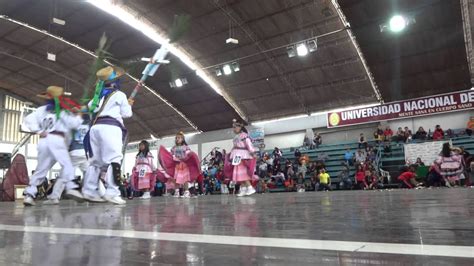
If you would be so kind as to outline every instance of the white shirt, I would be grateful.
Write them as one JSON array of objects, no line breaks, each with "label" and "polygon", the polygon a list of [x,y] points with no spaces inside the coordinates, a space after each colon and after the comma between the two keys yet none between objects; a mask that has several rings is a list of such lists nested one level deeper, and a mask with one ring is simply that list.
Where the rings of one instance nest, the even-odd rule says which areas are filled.
[{"label": "white shirt", "polygon": [[[128,102],[127,96],[121,91],[117,91],[110,96],[107,102],[99,116],[99,117],[103,117],[108,116],[113,118],[117,120],[123,124],[123,118],[129,118],[133,115],[131,106]],[[99,112],[106,97],[103,97],[100,101],[97,107],[94,111],[95,113]],[[89,102],[89,108],[91,105],[92,101]]]},{"label": "white shirt", "polygon": [[59,132],[68,133],[72,130],[77,128],[81,125],[83,121],[81,117],[77,115],[74,115],[69,112],[65,111],[61,111],[59,119],[56,118],[56,114],[52,112],[46,110],[46,105],[40,107],[34,112],[30,114],[26,117],[24,122],[29,129],[33,132],[37,133],[44,132],[51,132],[55,131]]}]

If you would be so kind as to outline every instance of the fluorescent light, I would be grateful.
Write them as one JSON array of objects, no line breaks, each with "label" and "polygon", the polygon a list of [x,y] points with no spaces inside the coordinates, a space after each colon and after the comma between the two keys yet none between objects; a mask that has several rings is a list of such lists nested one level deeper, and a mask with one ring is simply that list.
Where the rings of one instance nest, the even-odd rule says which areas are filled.
[{"label": "fluorescent light", "polygon": [[[222,74],[222,70],[220,68],[216,68],[215,70],[216,76],[221,76]],[[204,72],[200,71],[202,72],[198,72],[196,73],[201,73],[197,75],[199,76]]]},{"label": "fluorescent light", "polygon": [[230,65],[226,64],[227,65],[224,65],[222,69],[223,69],[223,73],[226,75],[230,75],[232,72]]},{"label": "fluorescent light", "polygon": [[289,58],[295,57],[296,55],[295,47],[293,46],[289,46],[285,49],[287,49],[287,53]]},{"label": "fluorescent light", "polygon": [[182,83],[181,79],[176,79],[174,83],[175,83],[176,87],[178,87],[178,88],[183,86],[183,81]]},{"label": "fluorescent light", "polygon": [[233,62],[232,64],[232,68],[234,72],[236,72],[240,71],[240,66],[238,62]]},{"label": "fluorescent light", "polygon": [[296,47],[297,55],[301,57],[302,56],[306,56],[308,53],[308,49],[305,43],[300,43],[299,45],[298,43]]},{"label": "fluorescent light", "polygon": [[53,18],[52,21],[55,25],[56,24],[63,26],[66,24],[66,21],[61,19],[55,18]]},{"label": "fluorescent light", "polygon": [[56,54],[51,53],[47,52],[47,59],[51,61],[56,61]]},{"label": "fluorescent light", "polygon": [[378,103],[370,103],[368,104],[360,105],[347,107],[343,108],[334,109],[323,111],[312,113],[311,112],[311,116],[313,116],[330,113],[336,112],[340,112],[348,110],[364,108],[367,108],[380,105],[382,104]]},{"label": "fluorescent light", "polygon": [[308,45],[309,52],[315,52],[317,49],[317,41],[315,38],[314,40],[309,40],[307,43],[307,47]]},{"label": "fluorescent light", "polygon": [[253,122],[252,121],[251,125],[262,125],[274,122],[276,122],[295,119],[306,117],[310,117],[306,114],[301,114],[299,115],[290,116],[274,119],[265,120]]},{"label": "fluorescent light", "polygon": [[405,29],[407,25],[407,21],[403,16],[399,15],[396,15],[392,17],[389,22],[389,27],[392,32],[399,32]]}]

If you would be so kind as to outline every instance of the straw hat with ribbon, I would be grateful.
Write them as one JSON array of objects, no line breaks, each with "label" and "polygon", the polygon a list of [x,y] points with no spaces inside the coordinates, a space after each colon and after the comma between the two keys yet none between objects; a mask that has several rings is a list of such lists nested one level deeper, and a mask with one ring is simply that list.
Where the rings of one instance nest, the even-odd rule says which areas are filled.
[{"label": "straw hat with ribbon", "polygon": [[73,111],[81,107],[80,106],[80,105],[72,100],[66,97],[64,97],[64,88],[57,86],[49,86],[46,90],[46,92],[36,95],[39,97],[48,100],[54,100],[54,108],[56,116],[59,120],[61,109],[64,109],[69,111]]},{"label": "straw hat with ribbon", "polygon": [[92,103],[90,108],[90,112],[93,112],[97,107],[102,97],[102,93],[105,85],[114,82],[118,81],[118,79],[126,73],[122,68],[113,66],[108,66],[101,69],[96,72],[97,80],[96,86],[93,99],[92,98]]}]

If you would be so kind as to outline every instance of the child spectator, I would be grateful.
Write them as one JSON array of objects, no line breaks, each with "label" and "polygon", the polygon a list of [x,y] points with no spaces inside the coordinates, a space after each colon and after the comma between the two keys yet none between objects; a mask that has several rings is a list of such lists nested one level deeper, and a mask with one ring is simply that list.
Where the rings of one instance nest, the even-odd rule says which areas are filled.
[{"label": "child spectator", "polygon": [[362,149],[366,149],[368,145],[367,140],[366,141],[365,137],[363,133],[360,133],[359,141],[358,144],[358,148],[360,149],[364,148]]},{"label": "child spectator", "polygon": [[399,127],[397,131],[395,136],[393,137],[394,141],[399,142],[404,142],[405,140],[405,134],[401,127]]},{"label": "child spectator", "polygon": [[351,179],[349,175],[350,171],[349,164],[346,162],[342,162],[342,165],[343,167],[340,174],[339,175],[340,181],[341,179],[339,186],[343,189],[352,189],[353,183],[354,183],[352,179]]},{"label": "child spectator", "polygon": [[384,140],[384,130],[383,130],[381,125],[378,125],[378,127],[374,133],[374,139],[375,139],[377,143],[379,143]]},{"label": "child spectator", "polygon": [[387,126],[384,132],[384,137],[386,141],[388,140],[389,142],[392,138],[393,134],[393,132],[389,126]]},{"label": "child spectator", "polygon": [[345,162],[352,166],[354,161],[354,154],[349,150],[351,149],[347,148],[345,154],[344,153],[344,158]]},{"label": "child spectator", "polygon": [[416,181],[416,177],[415,170],[416,172],[415,166],[411,165],[404,171],[403,172],[398,178],[402,183],[402,185],[403,187],[411,189],[412,188],[421,186],[421,183],[419,183]]},{"label": "child spectator", "polygon": [[320,173],[318,177],[319,179],[319,187],[318,191],[329,191],[331,190],[330,185],[330,176],[327,172],[326,174],[326,170],[324,168],[320,170]]},{"label": "child spectator", "polygon": [[411,129],[410,131],[408,127],[405,127],[404,130],[404,140],[406,143],[411,142],[412,138],[412,134]]},{"label": "child spectator", "polygon": [[444,132],[440,126],[441,125],[436,125],[435,129],[433,133],[433,140],[442,140],[444,137]]},{"label": "child spectator", "polygon": [[357,168],[355,176],[356,183],[356,187],[363,190],[368,189],[368,185],[365,178],[365,172],[362,165],[360,163],[357,167]]},{"label": "child spectator", "polygon": [[359,149],[355,155],[355,160],[357,163],[361,163],[365,162],[367,157],[365,151],[364,151],[360,149]]},{"label": "child spectator", "polygon": [[386,140],[384,143],[384,156],[390,156],[392,155],[392,151],[390,142]]},{"label": "child spectator", "polygon": [[417,131],[413,137],[415,139],[422,140],[426,140],[427,138],[427,133],[424,129],[423,127],[419,127],[418,131]]},{"label": "child spectator", "polygon": [[378,178],[373,171],[369,170],[366,170],[365,173],[365,178],[366,182],[368,185],[368,189],[375,189],[379,188],[379,185]]},{"label": "child spectator", "polygon": [[420,157],[419,156],[416,160],[415,164],[418,166],[425,166],[424,162],[422,161]]},{"label": "child spectator", "polygon": [[314,138],[314,142],[316,146],[316,148],[317,150],[322,143],[322,135],[321,137],[320,133],[317,133],[315,137]]},{"label": "child spectator", "polygon": [[466,129],[465,131],[468,136],[471,136],[474,129],[474,116],[471,116],[470,119],[467,124]]}]

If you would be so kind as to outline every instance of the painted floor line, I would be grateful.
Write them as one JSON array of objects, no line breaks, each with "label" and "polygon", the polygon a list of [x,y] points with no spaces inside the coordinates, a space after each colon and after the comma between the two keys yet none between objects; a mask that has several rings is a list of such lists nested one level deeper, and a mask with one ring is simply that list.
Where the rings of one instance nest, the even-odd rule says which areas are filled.
[{"label": "painted floor line", "polygon": [[414,255],[437,256],[474,258],[474,246],[425,245],[415,244],[384,243],[370,242],[343,241],[321,240],[297,239],[255,237],[219,235],[172,233],[125,230],[98,229],[76,228],[65,228],[33,226],[24,226],[0,224],[0,231],[11,231],[37,233],[58,234],[97,236],[108,237],[116,237],[136,239],[159,240],[165,241],[184,242],[210,244],[233,245],[245,246],[268,247],[296,249],[322,250],[335,251],[376,253]]}]

